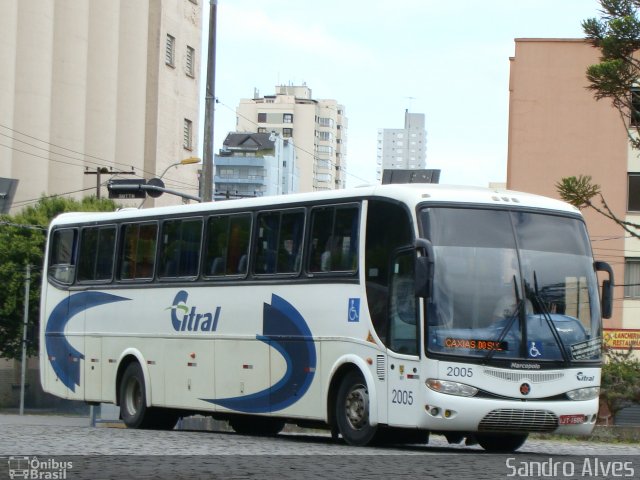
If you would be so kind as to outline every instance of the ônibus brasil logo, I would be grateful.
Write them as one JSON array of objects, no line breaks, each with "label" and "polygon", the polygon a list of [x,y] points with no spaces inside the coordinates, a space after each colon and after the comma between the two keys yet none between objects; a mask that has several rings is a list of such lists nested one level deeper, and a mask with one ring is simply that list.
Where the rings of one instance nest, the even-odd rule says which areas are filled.
[{"label": "\u00f4nibus brasil logo", "polygon": [[215,313],[206,312],[202,313],[198,312],[197,306],[187,306],[188,294],[185,290],[180,290],[175,297],[172,306],[165,310],[171,310],[171,320],[174,330],[179,331],[194,331],[211,332],[216,331],[221,309],[220,305],[216,307]]}]

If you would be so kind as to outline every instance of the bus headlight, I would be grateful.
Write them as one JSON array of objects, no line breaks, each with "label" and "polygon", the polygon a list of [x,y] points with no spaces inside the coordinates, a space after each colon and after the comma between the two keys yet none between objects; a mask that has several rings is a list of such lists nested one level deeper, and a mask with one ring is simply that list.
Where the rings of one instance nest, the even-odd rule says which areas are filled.
[{"label": "bus headlight", "polygon": [[587,387],[567,392],[566,394],[568,398],[575,401],[590,400],[598,397],[600,393],[600,387]]},{"label": "bus headlight", "polygon": [[434,379],[427,379],[425,383],[431,389],[437,392],[447,394],[459,396],[470,397],[474,396],[478,392],[477,388],[464,384],[456,382]]}]

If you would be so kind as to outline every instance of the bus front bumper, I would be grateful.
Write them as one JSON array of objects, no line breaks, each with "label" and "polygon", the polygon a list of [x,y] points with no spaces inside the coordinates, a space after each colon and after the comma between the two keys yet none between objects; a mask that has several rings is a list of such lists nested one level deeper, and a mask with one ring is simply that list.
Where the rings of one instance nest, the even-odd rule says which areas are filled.
[{"label": "bus front bumper", "polygon": [[586,435],[592,432],[596,422],[599,404],[598,399],[582,401],[540,401],[532,400],[526,401],[461,397],[434,392],[429,392],[425,399],[421,425],[423,429],[434,431],[529,433],[537,432],[544,433],[556,433],[572,435]]}]

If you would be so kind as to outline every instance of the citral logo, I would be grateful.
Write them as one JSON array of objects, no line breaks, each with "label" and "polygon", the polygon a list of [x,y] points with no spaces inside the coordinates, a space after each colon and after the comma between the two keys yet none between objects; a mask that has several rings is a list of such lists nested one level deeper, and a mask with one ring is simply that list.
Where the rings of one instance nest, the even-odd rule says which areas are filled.
[{"label": "citral logo", "polygon": [[180,290],[175,297],[172,306],[166,309],[171,311],[171,321],[175,331],[194,331],[211,332],[216,331],[221,309],[220,305],[216,307],[215,314],[209,312],[203,313],[198,313],[195,305],[191,307],[187,306],[188,294],[185,290]]},{"label": "citral logo", "polygon": [[576,375],[576,377],[578,381],[591,381],[589,382],[595,381],[595,376],[585,374],[582,372],[578,372]]}]

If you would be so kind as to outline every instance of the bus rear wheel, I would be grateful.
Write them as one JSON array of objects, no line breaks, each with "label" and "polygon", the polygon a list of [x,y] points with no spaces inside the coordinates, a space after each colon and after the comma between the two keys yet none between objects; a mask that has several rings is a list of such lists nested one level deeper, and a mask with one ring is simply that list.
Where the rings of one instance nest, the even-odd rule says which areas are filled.
[{"label": "bus rear wheel", "polygon": [[132,362],[127,366],[121,379],[119,392],[120,414],[122,420],[128,428],[147,429],[158,429],[169,430],[174,428],[178,419],[178,415],[174,412],[167,409],[151,408],[147,407],[146,400],[146,390],[143,373],[140,364],[136,362]]},{"label": "bus rear wheel", "polygon": [[359,372],[350,371],[343,379],[338,390],[336,401],[336,422],[341,435],[348,444],[356,446],[360,446],[367,445],[372,440],[378,428],[371,425],[369,419],[369,412],[370,406],[368,389],[365,380]]},{"label": "bus rear wheel", "polygon": [[528,434],[476,434],[475,437],[479,445],[486,451],[494,453],[510,453],[515,451],[522,447],[528,438]]}]

